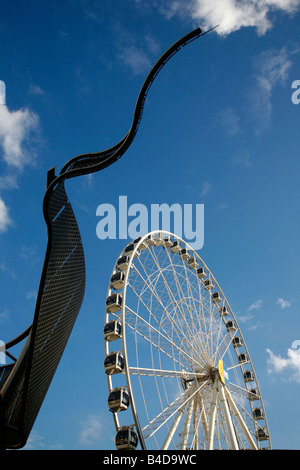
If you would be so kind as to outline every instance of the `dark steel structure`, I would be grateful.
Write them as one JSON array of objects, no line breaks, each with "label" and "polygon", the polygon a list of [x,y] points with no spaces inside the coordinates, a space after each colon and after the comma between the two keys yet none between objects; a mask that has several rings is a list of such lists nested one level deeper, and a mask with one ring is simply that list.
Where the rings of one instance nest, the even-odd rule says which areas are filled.
[{"label": "dark steel structure", "polygon": [[[47,172],[47,186],[43,203],[43,213],[47,228],[48,243],[41,276],[33,322],[29,328],[16,338],[6,344],[6,356],[12,361],[8,364],[0,366],[0,449],[18,449],[25,445],[46,394],[54,375],[80,309],[83,300],[85,288],[85,266],[83,246],[77,222],[65,189],[65,180],[101,170],[115,162],[124,154],[133,141],[140,123],[146,97],[152,83],[163,66],[181,48],[204,34],[199,27],[173,44],[156,63],[148,75],[139,93],[130,130],[121,141],[111,148],[100,152],[76,156],[66,163],[57,177],[54,167]],[[10,354],[9,349],[23,340],[26,340],[17,360]]]}]

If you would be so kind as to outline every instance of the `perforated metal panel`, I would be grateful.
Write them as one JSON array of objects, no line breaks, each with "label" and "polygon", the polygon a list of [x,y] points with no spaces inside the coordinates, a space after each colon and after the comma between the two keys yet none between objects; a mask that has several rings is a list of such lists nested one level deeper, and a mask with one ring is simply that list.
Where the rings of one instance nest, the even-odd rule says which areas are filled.
[{"label": "perforated metal panel", "polygon": [[[47,204],[49,217],[48,228],[48,246],[32,330],[15,367],[14,376],[3,390],[3,396],[9,433],[9,439],[8,446],[22,446],[27,439],[53,377],[79,312],[83,299],[85,287],[85,264],[82,243],[77,223],[70,203],[67,199],[63,181],[54,190],[50,196]],[[14,432],[14,427],[19,432]]]}]

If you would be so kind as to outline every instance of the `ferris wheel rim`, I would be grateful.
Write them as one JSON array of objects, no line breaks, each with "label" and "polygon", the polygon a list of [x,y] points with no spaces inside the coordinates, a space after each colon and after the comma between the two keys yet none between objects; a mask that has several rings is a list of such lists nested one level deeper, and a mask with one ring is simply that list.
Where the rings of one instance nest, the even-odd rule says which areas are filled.
[{"label": "ferris wheel rim", "polygon": [[[131,377],[132,367],[130,367],[128,359],[126,335],[126,311],[126,296],[128,284],[128,278],[135,256],[141,245],[150,236],[169,236],[180,242],[197,258],[213,280],[218,291],[221,295],[225,304],[229,310],[231,316],[235,323],[236,330],[242,340],[243,346],[247,356],[247,360],[253,373],[264,415],[265,427],[268,432],[268,440],[271,447],[270,435],[263,401],[258,382],[248,348],[245,341],[235,316],[225,295],[215,277],[205,262],[193,248],[181,237],[171,232],[164,230],[154,230],[139,238],[139,241],[135,244],[134,248],[129,257],[129,260],[124,275],[124,285],[122,289],[122,293],[124,301],[122,304],[122,313],[121,315],[123,328],[122,335],[122,349],[124,357],[125,375],[126,377],[127,387],[130,397],[131,411],[134,419],[135,425],[139,435],[140,442],[142,449],[146,449],[146,445],[144,439],[142,429],[139,422],[138,412],[135,402],[131,381]],[[118,430],[119,424],[117,413],[114,413],[115,425]],[[109,389],[112,390],[111,377],[108,376]],[[116,264],[113,269],[114,273],[116,270]],[[107,292],[111,292],[111,288],[109,287]],[[123,249],[120,256],[123,254],[125,249]]]}]

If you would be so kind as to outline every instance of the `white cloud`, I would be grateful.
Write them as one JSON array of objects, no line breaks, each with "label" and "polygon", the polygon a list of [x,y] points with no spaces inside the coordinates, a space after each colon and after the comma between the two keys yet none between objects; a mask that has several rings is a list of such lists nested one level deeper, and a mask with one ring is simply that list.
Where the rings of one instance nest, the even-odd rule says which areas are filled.
[{"label": "white cloud", "polygon": [[13,279],[17,279],[17,277],[13,269],[9,268],[4,262],[0,262],[0,271],[1,271],[7,275],[8,275]]},{"label": "white cloud", "polygon": [[254,78],[254,83],[248,94],[249,110],[249,115],[257,124],[257,132],[259,133],[266,130],[270,122],[272,113],[272,98],[275,87],[285,84],[288,77],[288,72],[292,64],[289,56],[293,53],[288,52],[287,48],[283,47],[282,49],[278,50],[271,49],[263,52],[255,58],[253,65],[255,71]]},{"label": "white cloud", "polygon": [[81,422],[81,428],[82,428],[80,433],[79,440],[81,444],[89,444],[93,443],[99,439],[102,431],[103,429],[101,421],[102,421],[101,417],[92,414],[90,415],[89,415],[85,421]]},{"label": "white cloud", "polygon": [[[6,165],[6,175],[4,171],[0,178],[0,191],[15,188],[17,188],[17,180],[20,173],[23,169],[25,165],[32,164],[34,160],[34,152],[32,148],[28,151],[28,145],[33,133],[39,132],[39,119],[37,115],[28,109],[21,109],[14,111],[10,111],[6,105],[0,105],[0,157]],[[0,196],[0,233],[6,231],[8,227],[12,225],[12,221],[9,215],[8,209],[3,199]]]},{"label": "white cloud", "polygon": [[39,95],[41,96],[46,94],[46,93],[39,85],[35,85],[31,84],[29,89],[29,93],[33,95]]},{"label": "white cloud", "polygon": [[208,195],[210,192],[212,188],[212,184],[206,181],[202,184],[201,190],[200,197],[204,197]]},{"label": "white cloud", "polygon": [[294,381],[300,383],[300,349],[293,348],[288,348],[287,352],[287,356],[288,357],[284,358],[279,355],[276,355],[269,349],[266,350],[269,356],[267,359],[268,371],[269,374],[280,373],[287,371],[291,372],[290,381]]},{"label": "white cloud", "polygon": [[227,108],[219,112],[217,118],[218,122],[224,129],[228,135],[233,136],[235,136],[240,133],[241,129],[240,128],[240,118],[237,112],[233,108],[229,107],[227,107]]},{"label": "white cloud", "polygon": [[252,165],[252,161],[249,152],[246,150],[244,150],[240,149],[235,156],[233,156],[230,160],[231,165],[246,168],[244,169],[249,169]]},{"label": "white cloud", "polygon": [[39,120],[37,115],[27,109],[21,109],[14,111],[10,111],[6,106],[2,105],[0,107],[0,143],[3,153],[3,158],[7,165],[21,170],[26,164],[31,163],[32,158],[25,148],[28,139],[31,133],[37,129],[39,125]]},{"label": "white cloud", "polygon": [[122,54],[120,56],[125,64],[129,66],[135,75],[142,74],[150,70],[152,64],[146,53],[142,49],[135,46],[136,45],[131,45],[123,48]]},{"label": "white cloud", "polygon": [[296,12],[300,5],[300,0],[198,0],[190,0],[183,2],[176,0],[170,0],[164,8],[160,8],[161,12],[168,18],[178,14],[190,17],[201,26],[204,31],[219,24],[216,32],[221,35],[226,35],[245,27],[255,27],[259,35],[265,34],[267,30],[272,27],[272,22],[268,14],[275,11],[290,13]]},{"label": "white cloud", "polygon": [[4,201],[0,197],[0,233],[1,233],[5,232],[8,228],[8,227],[12,225],[12,222],[9,215],[9,211]]},{"label": "white cloud", "polygon": [[249,312],[253,310],[259,309],[262,305],[263,304],[263,300],[259,299],[261,300],[258,300],[253,303],[248,307],[247,311]]},{"label": "white cloud", "polygon": [[281,309],[283,309],[287,308],[291,306],[291,302],[283,299],[284,298],[278,298],[277,302],[276,303],[276,304],[281,306]]},{"label": "white cloud", "polygon": [[44,437],[40,435],[38,431],[34,430],[32,430],[29,436],[28,440],[24,449],[29,450],[40,450],[45,449]]}]

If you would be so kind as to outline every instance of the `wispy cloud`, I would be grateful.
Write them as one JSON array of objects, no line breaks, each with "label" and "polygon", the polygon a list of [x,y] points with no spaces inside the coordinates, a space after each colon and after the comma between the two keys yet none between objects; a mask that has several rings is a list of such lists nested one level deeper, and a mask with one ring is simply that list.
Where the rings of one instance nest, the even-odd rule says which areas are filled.
[{"label": "wispy cloud", "polygon": [[236,110],[231,107],[227,107],[226,109],[222,110],[218,113],[217,120],[220,125],[225,131],[229,136],[235,136],[241,132],[240,122],[240,118]]},{"label": "wispy cloud", "polygon": [[249,306],[247,310],[248,312],[259,309],[262,305],[263,304],[263,300],[259,299],[261,300],[258,300],[253,303]]},{"label": "wispy cloud", "polygon": [[269,349],[266,350],[268,354],[267,363],[268,369],[268,373],[271,374],[277,373],[290,372],[291,374],[288,381],[294,381],[300,383],[300,349],[295,347],[291,346],[293,347],[287,349],[287,353],[286,358],[275,354]]},{"label": "wispy cloud", "polygon": [[40,86],[35,84],[31,84],[29,89],[29,93],[33,95],[42,96],[46,94],[46,93]]},{"label": "wispy cloud", "polygon": [[0,271],[1,271],[7,275],[9,275],[11,278],[16,279],[17,277],[13,269],[9,268],[3,261],[1,262],[0,263]]},{"label": "wispy cloud", "polygon": [[0,233],[2,233],[6,231],[12,224],[12,221],[9,214],[9,210],[2,198],[0,198]]},{"label": "wispy cloud", "polygon": [[136,36],[131,32],[118,23],[115,23],[115,36],[116,34],[115,44],[117,51],[117,58],[127,66],[134,75],[146,75],[150,70],[156,59],[158,58],[161,48],[160,44],[158,43],[153,35],[148,34]]},{"label": "wispy cloud", "polygon": [[9,311],[5,308],[1,310],[0,313],[0,324],[3,321],[8,319],[9,317]]},{"label": "wispy cloud", "polygon": [[287,308],[291,306],[291,302],[283,299],[284,298],[278,298],[276,304],[279,305],[280,305],[281,309],[283,309]]},{"label": "wispy cloud", "polygon": [[85,420],[81,422],[81,430],[79,438],[80,443],[85,445],[89,445],[96,442],[100,437],[101,434],[103,430],[102,420],[100,416],[92,414],[89,414]]},{"label": "wispy cloud", "polygon": [[248,169],[252,166],[252,162],[249,151],[244,149],[242,151],[242,149],[238,151],[237,154],[230,158],[230,164],[235,167],[241,167],[247,169]]},{"label": "wispy cloud", "polygon": [[181,2],[177,0],[171,0],[164,3],[164,9],[160,8],[167,18],[171,17],[178,14],[191,18],[205,29],[220,25],[215,31],[221,35],[227,35],[244,27],[254,27],[259,35],[265,34],[273,25],[270,13],[277,11],[293,14],[300,7],[300,0],[213,0],[189,0],[185,2]]},{"label": "wispy cloud", "polygon": [[119,56],[123,60],[124,64],[129,66],[135,75],[142,74],[147,71],[151,69],[151,61],[147,54],[143,49],[138,47],[134,45],[125,46]]},{"label": "wispy cloud", "polygon": [[201,190],[200,197],[205,197],[211,192],[212,188],[212,184],[207,181],[203,182],[203,183],[201,187]]},{"label": "wispy cloud", "polygon": [[45,441],[44,437],[40,435],[40,433],[36,430],[32,430],[30,434],[26,445],[24,448],[24,450],[44,450],[45,448]]},{"label": "wispy cloud", "polygon": [[271,49],[263,52],[255,58],[253,63],[254,75],[253,85],[248,94],[249,114],[256,126],[256,133],[259,134],[267,129],[270,123],[272,114],[272,98],[275,88],[286,83],[288,76],[288,72],[292,65],[291,57],[292,53],[288,51],[286,47],[279,50]]}]

